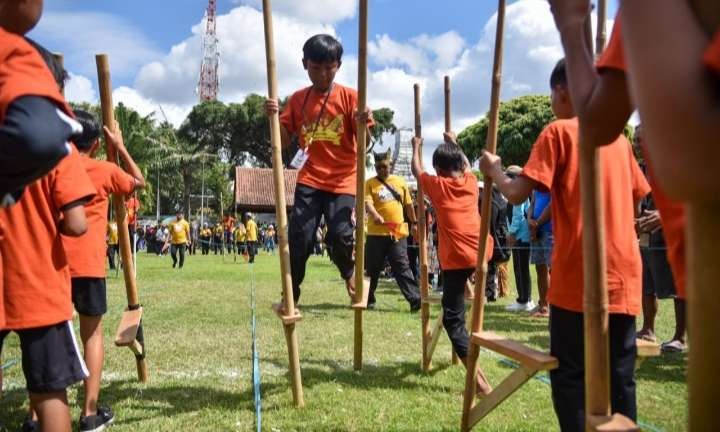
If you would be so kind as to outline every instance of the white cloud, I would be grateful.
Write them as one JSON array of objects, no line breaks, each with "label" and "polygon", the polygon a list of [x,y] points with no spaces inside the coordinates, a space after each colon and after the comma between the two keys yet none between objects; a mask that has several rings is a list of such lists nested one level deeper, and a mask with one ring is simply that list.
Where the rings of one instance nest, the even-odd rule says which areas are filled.
[{"label": "white cloud", "polygon": [[116,104],[121,103],[137,111],[140,115],[145,116],[152,114],[157,121],[164,121],[166,117],[168,121],[177,127],[180,125],[192,109],[192,105],[165,104],[161,104],[140,94],[137,90],[125,86],[121,86],[113,91],[113,102]]},{"label": "white cloud", "polygon": [[[335,23],[347,19],[352,18],[356,15],[358,8],[357,0],[315,0],[311,1],[295,0],[276,0],[272,2],[273,15],[277,17],[277,14],[295,17],[306,22]],[[261,9],[262,2],[259,0],[235,0],[233,3],[249,5],[259,10]]]},{"label": "white cloud", "polygon": [[93,12],[48,12],[44,15],[37,28],[32,31],[30,36],[41,41],[52,40],[57,46],[47,46],[52,51],[61,51],[66,57],[65,64],[79,65],[78,73],[87,76],[95,76],[96,72],[94,57],[97,53],[108,53],[113,76],[124,77],[133,75],[140,66],[159,55],[154,43],[145,37],[140,30],[121,19],[109,14]]},{"label": "white cloud", "polygon": [[76,102],[83,102],[96,103],[98,99],[97,93],[91,80],[84,76],[75,74],[70,71],[69,76],[70,77],[65,86],[65,94],[66,100]]},{"label": "white cloud", "polygon": [[[224,15],[218,16],[217,27],[220,55],[219,80],[220,92],[219,99],[228,102],[242,101],[248,93],[267,94],[262,13],[254,8],[241,6]],[[195,90],[197,85],[201,60],[201,36],[204,26],[203,22],[193,27],[193,36],[174,46],[165,57],[142,67],[135,81],[135,87],[144,95],[164,103],[189,104],[198,100]],[[285,95],[301,87],[308,85],[307,76],[301,65],[302,51],[298,41],[303,41],[314,34],[321,33],[335,34],[333,27],[314,24],[307,24],[295,18],[290,18],[281,14],[274,14],[274,28],[284,30],[275,32],[275,51],[280,94]]]}]

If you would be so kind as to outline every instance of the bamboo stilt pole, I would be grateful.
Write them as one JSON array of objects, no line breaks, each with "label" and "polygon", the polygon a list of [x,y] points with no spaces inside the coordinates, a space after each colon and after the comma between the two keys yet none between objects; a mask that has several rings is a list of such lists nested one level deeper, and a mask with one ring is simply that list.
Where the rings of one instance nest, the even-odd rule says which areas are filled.
[{"label": "bamboo stilt pole", "polygon": [[[444,132],[451,132],[452,128],[451,123],[451,96],[450,77],[446,75],[444,78]],[[451,364],[458,365],[460,361],[455,350],[451,348]]]},{"label": "bamboo stilt pole", "polygon": [[[585,388],[594,390],[585,392],[586,428],[590,427],[588,419],[592,416],[607,416],[611,415],[610,402],[609,318],[605,251],[605,233],[603,219],[603,204],[601,186],[601,162],[597,157],[597,149],[584,145],[583,132],[581,127],[579,153],[580,187],[583,234],[584,322]],[[592,51],[592,30],[589,16],[586,26],[588,35],[587,41]],[[599,2],[598,19],[605,14],[605,1]],[[595,54],[600,54],[605,46],[597,45]]]},{"label": "bamboo stilt pole", "polygon": [[[123,263],[123,272],[129,312],[141,309],[135,277],[128,226],[126,219],[125,201],[123,196],[115,194],[112,201],[115,219],[117,226],[120,252]],[[108,56],[104,54],[97,54],[96,60],[103,124],[113,132],[117,132],[117,126],[114,116],[114,107],[112,97],[112,91],[110,70]],[[143,348],[142,352],[135,354],[139,381],[146,382],[148,378],[148,373],[144,350],[144,335],[141,320],[137,332],[136,339]],[[108,146],[107,155],[109,161],[118,164],[116,151]]]},{"label": "bamboo stilt pole", "polygon": [[[716,373],[720,358],[720,348],[716,342],[717,328],[716,317],[720,315],[720,300],[715,291],[720,275],[716,260],[716,247],[720,240],[720,225],[717,218],[720,207],[716,200],[716,204],[698,203],[690,203],[687,207],[687,261],[688,265],[687,292],[688,335],[689,345],[687,376],[688,386],[688,431],[697,431],[713,430],[717,427],[716,422],[717,402],[720,391],[720,376]],[[696,17],[708,35],[713,35],[720,27],[720,3],[715,0],[690,0]],[[708,327],[709,322],[716,323]]]},{"label": "bamboo stilt pole", "polygon": [[[283,295],[283,308],[286,315],[295,315],[295,307],[291,281],[288,235],[288,222],[286,210],[285,189],[282,160],[279,116],[276,112],[270,118],[270,128],[272,151],[272,159],[278,243],[278,253],[280,258],[281,276]],[[302,381],[299,358],[299,349],[295,322],[284,323],[284,331],[288,348],[289,365],[294,403],[296,407],[304,407],[304,402]],[[278,98],[271,1],[271,0],[263,0],[263,9],[265,44],[268,85],[268,97],[274,99]]]},{"label": "bamboo stilt pole", "polygon": [[[475,291],[475,296],[471,312],[471,333],[480,332],[483,328],[487,266],[485,259],[489,229],[492,197],[492,181],[491,177],[485,177],[481,213],[481,221],[476,272]],[[505,16],[505,0],[498,0],[498,6],[491,91],[489,121],[488,132],[485,149],[491,153],[496,153],[502,64],[503,39]],[[464,432],[470,429],[470,411],[474,402],[476,387],[475,376],[478,369],[477,361],[479,353],[479,345],[471,343],[468,351],[465,389],[463,399],[463,408],[461,428]]]},{"label": "bamboo stilt pole", "polygon": [[720,387],[720,377],[717,373],[717,366],[720,362],[720,348],[716,340],[718,324],[714,321],[720,314],[720,299],[717,295],[717,286],[720,275],[717,264],[717,245],[720,240],[720,225],[717,218],[720,206],[717,202],[713,204],[692,203],[688,206],[687,217],[687,239],[688,287],[687,294],[689,353],[687,370],[689,411],[688,412],[688,431],[702,431],[715,430],[717,426],[717,399]]},{"label": "bamboo stilt pole", "polygon": [[[430,320],[430,306],[427,300],[429,296],[428,271],[427,230],[426,210],[424,199],[424,194],[421,182],[417,181],[417,190],[418,214],[417,242],[419,248],[420,274],[421,314],[422,350],[422,368],[424,372],[429,372],[431,365],[431,356],[429,350],[429,345],[431,337]],[[419,84],[414,84],[413,88],[414,92],[414,123],[415,137],[422,138],[421,117],[420,92]],[[419,151],[422,159],[422,143]]]},{"label": "bamboo stilt pole", "polygon": [[[357,187],[356,200],[355,271],[354,276],[355,280],[356,302],[362,301],[365,289],[364,282],[365,221],[365,213],[364,200],[367,124],[358,122],[357,127]],[[367,54],[368,0],[359,0],[359,38],[358,61],[358,113],[365,112],[367,105]],[[362,370],[363,346],[363,308],[354,308],[354,370]]]}]

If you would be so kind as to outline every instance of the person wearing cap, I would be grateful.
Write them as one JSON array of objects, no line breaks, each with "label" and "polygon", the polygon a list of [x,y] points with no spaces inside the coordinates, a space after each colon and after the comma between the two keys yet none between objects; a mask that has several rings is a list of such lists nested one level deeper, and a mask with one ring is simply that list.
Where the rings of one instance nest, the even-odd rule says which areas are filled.
[{"label": "person wearing cap", "polygon": [[257,252],[258,230],[256,222],[253,219],[253,215],[248,211],[245,215],[246,243],[248,251],[249,259],[248,263],[253,263],[255,256]]},{"label": "person wearing cap", "polygon": [[[530,203],[529,199],[528,199],[517,205],[509,204],[510,224],[508,229],[507,246],[512,248],[512,257],[516,289],[518,294],[516,301],[506,307],[506,310],[514,312],[526,311],[530,311],[534,308],[534,303],[531,298],[531,282],[529,266],[530,250],[530,235],[526,217]],[[522,168],[516,165],[511,165],[506,170],[506,175],[514,179],[522,173]]]},{"label": "person wearing cap", "polygon": [[369,215],[365,253],[365,260],[367,272],[370,277],[370,288],[368,300],[368,309],[374,308],[376,302],[375,293],[386,256],[392,269],[392,273],[403,295],[410,305],[410,310],[414,312],[419,309],[421,304],[418,285],[410,267],[407,251],[407,239],[412,225],[413,232],[416,228],[416,217],[411,194],[404,179],[390,174],[392,166],[391,150],[384,153],[374,153],[376,176],[365,182],[365,208]]}]

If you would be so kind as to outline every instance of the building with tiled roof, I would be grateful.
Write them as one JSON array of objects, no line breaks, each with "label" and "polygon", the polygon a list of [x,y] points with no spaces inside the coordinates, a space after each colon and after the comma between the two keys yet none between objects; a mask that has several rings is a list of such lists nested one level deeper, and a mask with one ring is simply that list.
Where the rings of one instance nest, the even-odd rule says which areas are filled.
[{"label": "building with tiled roof", "polygon": [[[237,212],[270,213],[275,213],[275,204],[273,178],[273,172],[271,168],[256,168],[236,167],[235,172],[235,204]],[[294,193],[297,180],[297,170],[284,169],[285,185],[285,194],[286,204],[288,209],[292,207],[294,202]]]}]

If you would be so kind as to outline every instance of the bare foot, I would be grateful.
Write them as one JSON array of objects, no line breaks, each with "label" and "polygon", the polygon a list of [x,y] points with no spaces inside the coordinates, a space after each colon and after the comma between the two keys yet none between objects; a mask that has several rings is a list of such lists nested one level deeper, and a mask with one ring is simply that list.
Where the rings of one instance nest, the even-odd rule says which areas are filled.
[{"label": "bare foot", "polygon": [[[291,315],[286,313],[285,308],[284,301],[280,300],[280,302],[272,304],[272,309],[275,310],[278,315],[283,316],[287,316]],[[293,316],[299,315],[300,313],[299,309],[295,307],[295,312]]]},{"label": "bare foot", "polygon": [[640,331],[636,333],[636,338],[639,339],[651,342],[656,342],[656,337],[653,331],[649,329],[641,329]]},{"label": "bare foot", "polygon": [[488,395],[492,392],[492,388],[485,377],[481,370],[478,369],[476,376],[476,397],[484,397]]},{"label": "bare foot", "polygon": [[346,280],[345,279],[346,288],[347,292],[350,297],[354,299],[356,293],[355,288],[355,281],[354,274],[353,276]]}]

